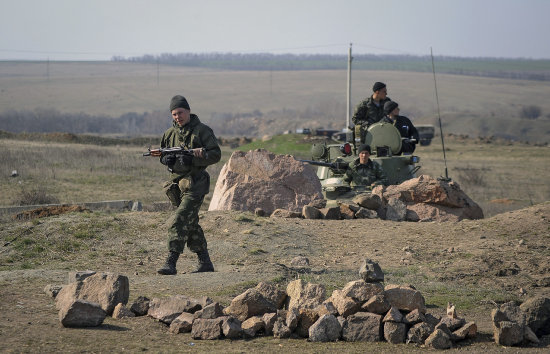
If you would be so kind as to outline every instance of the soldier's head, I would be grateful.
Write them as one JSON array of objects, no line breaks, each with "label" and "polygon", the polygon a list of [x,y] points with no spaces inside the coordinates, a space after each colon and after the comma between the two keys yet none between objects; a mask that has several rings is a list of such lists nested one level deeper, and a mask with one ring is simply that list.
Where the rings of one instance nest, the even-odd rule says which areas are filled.
[{"label": "soldier's head", "polygon": [[384,114],[388,116],[393,118],[395,116],[399,115],[399,112],[398,103],[394,101],[389,101],[384,104]]},{"label": "soldier's head", "polygon": [[173,120],[181,127],[189,123],[190,119],[190,107],[185,97],[179,95],[175,95],[171,100],[170,105],[170,109],[172,116]]},{"label": "soldier's head", "polygon": [[378,100],[376,101],[381,100],[386,98],[387,96],[387,89],[386,84],[385,84],[381,82],[376,82],[373,86],[373,96],[372,94],[373,99]]},{"label": "soldier's head", "polygon": [[366,144],[361,144],[358,149],[359,159],[361,164],[366,164],[368,161],[371,154],[371,148],[370,146]]}]

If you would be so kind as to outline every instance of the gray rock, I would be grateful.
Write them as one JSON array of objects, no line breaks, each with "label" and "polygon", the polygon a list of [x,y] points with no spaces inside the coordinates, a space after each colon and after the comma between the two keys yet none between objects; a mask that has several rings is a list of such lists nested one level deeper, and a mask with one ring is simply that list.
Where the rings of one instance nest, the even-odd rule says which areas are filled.
[{"label": "gray rock", "polygon": [[383,319],[382,322],[392,322],[401,323],[403,320],[403,316],[400,311],[396,308],[395,307],[391,307],[391,308],[387,313]]},{"label": "gray rock", "polygon": [[299,309],[298,322],[295,332],[298,336],[306,338],[309,337],[309,328],[319,319],[319,315],[315,309]]},{"label": "gray rock", "polygon": [[277,288],[277,286],[271,283],[266,282],[262,282],[258,283],[255,289],[266,299],[274,304],[277,309],[282,308],[287,297],[286,292]]},{"label": "gray rock", "polygon": [[456,330],[460,328],[466,324],[466,322],[464,318],[459,318],[443,317],[440,322],[440,323],[444,323],[449,329],[451,332]]},{"label": "gray rock", "polygon": [[221,338],[222,333],[221,326],[223,322],[224,318],[218,318],[214,319],[194,319],[191,332],[191,337],[194,339],[212,340]]},{"label": "gray rock", "polygon": [[320,209],[318,210],[322,213],[323,219],[337,220],[341,220],[341,214],[340,207],[336,206],[337,207],[328,207]]},{"label": "gray rock", "polygon": [[412,343],[423,344],[430,335],[434,330],[433,326],[425,322],[424,322],[413,325],[409,330],[407,336],[407,343]]},{"label": "gray rock", "polygon": [[386,341],[393,344],[397,344],[404,343],[407,335],[407,326],[403,323],[398,323],[389,321],[384,323],[384,337]]},{"label": "gray rock", "polygon": [[339,339],[341,334],[342,329],[340,324],[336,317],[329,314],[327,314],[320,317],[309,329],[309,340],[313,342],[326,342],[335,341]]},{"label": "gray rock", "polygon": [[73,271],[69,272],[68,277],[68,282],[69,284],[75,282],[84,281],[86,278],[96,274],[96,271],[87,270],[85,271]]},{"label": "gray rock", "polygon": [[223,313],[237,317],[241,322],[253,316],[263,315],[264,313],[276,312],[277,308],[272,302],[267,299],[255,288],[251,288],[234,298],[231,302],[230,306],[225,309]]},{"label": "gray rock", "polygon": [[294,308],[304,308],[313,309],[320,305],[325,299],[325,286],[318,284],[307,283],[303,280],[299,279],[289,283],[287,286],[286,292],[289,298],[288,309],[291,310]]},{"label": "gray rock", "polygon": [[137,316],[143,316],[147,314],[149,308],[150,300],[149,298],[142,296],[140,296],[131,304],[130,309]]},{"label": "gray rock", "polygon": [[338,311],[332,302],[328,300],[326,300],[321,304],[314,309],[318,315],[320,317],[326,314],[331,314],[336,316],[338,315]]},{"label": "gray rock", "polygon": [[530,327],[537,336],[541,336],[545,335],[550,334],[550,298],[546,297],[535,297],[527,300],[520,305],[520,309],[525,313],[526,324]]},{"label": "gray rock", "polygon": [[123,304],[119,303],[114,309],[112,315],[113,318],[118,319],[128,318],[135,317],[135,314]]},{"label": "gray rock", "polygon": [[391,306],[389,302],[385,299],[385,295],[383,293],[371,297],[369,300],[362,305],[361,309],[367,312],[375,313],[381,315],[383,315],[390,310]]},{"label": "gray rock", "polygon": [[302,216],[303,215],[299,212],[296,212],[284,209],[276,209],[271,213],[270,217],[273,218],[279,217],[280,218],[301,218]]},{"label": "gray rock", "polygon": [[273,333],[273,327],[278,317],[277,318],[277,313],[265,313],[262,318],[264,322],[265,334],[268,335],[272,335]]},{"label": "gray rock", "polygon": [[352,315],[347,318],[342,330],[342,338],[347,341],[367,341],[372,342],[381,340],[381,316],[372,313],[364,312],[359,312],[353,315]]},{"label": "gray rock", "polygon": [[167,324],[169,324],[183,312],[194,313],[202,308],[199,300],[182,295],[176,295],[166,298],[155,298],[151,300],[148,312],[148,316],[149,316]]},{"label": "gray rock", "polygon": [[285,324],[283,319],[282,318],[278,318],[273,327],[273,336],[277,338],[282,338],[280,339],[288,338],[290,337],[292,332],[290,330]]},{"label": "gray rock", "polygon": [[386,208],[385,216],[386,220],[397,221],[404,221],[406,217],[407,213],[407,206],[404,202],[397,198],[390,198],[387,203]]},{"label": "gray rock", "polygon": [[264,331],[265,327],[265,324],[263,320],[263,316],[252,316],[246,320],[241,323],[241,327],[243,332],[245,336],[251,338],[255,336],[258,332],[263,331]]},{"label": "gray rock", "polygon": [[56,307],[59,309],[67,304],[72,302],[77,299],[82,299],[99,304],[108,315],[111,315],[116,305],[120,303],[127,304],[129,295],[129,281],[126,276],[109,273],[98,273],[85,277],[83,281],[75,281],[63,287],[58,294],[56,298]]},{"label": "gray rock", "polygon": [[392,306],[397,308],[403,311],[412,311],[416,309],[423,313],[427,312],[426,311],[425,300],[419,291],[416,290],[409,287],[391,284],[386,286],[384,290],[384,294],[386,299]]},{"label": "gray rock", "polygon": [[187,312],[183,312],[170,323],[169,332],[175,334],[183,333],[187,333],[191,332],[194,319],[194,314],[192,314]]},{"label": "gray rock", "polygon": [[447,349],[451,348],[452,344],[452,342],[450,336],[442,330],[440,329],[436,329],[425,341],[425,345],[430,348],[439,349],[437,350]]},{"label": "gray rock", "polygon": [[340,213],[342,219],[354,219],[355,217],[355,212],[350,204],[343,203],[339,203]]},{"label": "gray rock", "polygon": [[254,213],[256,216],[263,217],[267,214],[266,213],[263,209],[259,208],[255,208]]},{"label": "gray rock", "polygon": [[106,316],[106,313],[99,304],[80,299],[77,299],[70,303],[66,303],[59,311],[59,320],[64,327],[95,327],[101,325]]},{"label": "gray rock", "polygon": [[539,344],[540,342],[540,341],[536,335],[531,329],[529,326],[525,326],[524,329],[524,339],[526,342],[530,342],[535,344]]},{"label": "gray rock", "polygon": [[361,307],[361,303],[358,301],[350,297],[344,295],[343,291],[337,289],[333,291],[331,297],[327,301],[332,302],[335,307],[338,311],[341,316],[346,317],[355,313],[359,311]]},{"label": "gray rock", "polygon": [[195,318],[210,319],[214,319],[220,317],[224,315],[223,308],[218,302],[214,302],[195,312],[194,315]]},{"label": "gray rock", "polygon": [[379,283],[368,283],[363,280],[358,280],[349,282],[343,287],[342,292],[344,296],[350,297],[359,302],[364,303],[375,295],[381,294],[384,290],[383,286]]},{"label": "gray rock", "polygon": [[307,257],[303,256],[296,256],[291,260],[290,265],[292,267],[309,267],[309,260]]},{"label": "gray rock", "polygon": [[384,274],[381,269],[377,262],[375,262],[370,259],[366,258],[360,267],[359,272],[360,277],[366,282],[369,283],[384,282]]},{"label": "gray rock", "polygon": [[475,338],[477,334],[477,325],[473,322],[468,322],[460,328],[456,330],[452,333],[451,340],[456,341],[463,340],[469,338]]},{"label": "gray rock", "polygon": [[286,321],[285,320],[286,325],[289,329],[291,332],[295,330],[298,324],[298,320],[299,310],[298,308],[293,308],[287,312]]},{"label": "gray rock", "polygon": [[355,213],[355,218],[358,219],[375,219],[379,217],[378,213],[374,210],[370,210],[362,207]]},{"label": "gray rock", "polygon": [[229,339],[237,339],[243,337],[243,331],[241,325],[241,321],[236,318],[232,316],[223,317],[222,324],[222,332],[225,337]]},{"label": "gray rock", "polygon": [[523,340],[524,336],[524,327],[516,322],[508,321],[499,321],[498,326],[493,326],[494,332],[494,338],[496,343],[500,345],[507,346],[511,346],[520,344]]},{"label": "gray rock", "polygon": [[379,209],[382,205],[382,201],[379,195],[368,193],[362,193],[353,198],[353,201],[362,207],[369,210],[373,210],[375,211]]},{"label": "gray rock", "polygon": [[426,318],[425,314],[424,314],[417,309],[415,309],[407,314],[402,321],[408,325],[412,326],[418,323],[422,322],[426,322]]},{"label": "gray rock", "polygon": [[319,209],[325,208],[327,204],[327,200],[323,199],[316,199],[307,204],[313,207]]},{"label": "gray rock", "polygon": [[319,209],[309,205],[305,205],[302,209],[302,215],[304,219],[321,219],[324,217],[323,216]]},{"label": "gray rock", "polygon": [[49,284],[45,286],[44,290],[45,294],[51,297],[52,298],[56,298],[59,292],[63,287],[62,285],[55,285]]}]

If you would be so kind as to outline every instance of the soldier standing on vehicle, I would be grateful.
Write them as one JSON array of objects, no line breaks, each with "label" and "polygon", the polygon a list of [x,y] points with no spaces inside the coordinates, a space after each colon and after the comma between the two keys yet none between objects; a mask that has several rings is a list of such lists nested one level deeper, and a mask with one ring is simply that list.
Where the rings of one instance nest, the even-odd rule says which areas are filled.
[{"label": "soldier standing on vehicle", "polygon": [[193,272],[213,272],[214,268],[207,249],[207,242],[199,222],[198,214],[205,195],[209,192],[210,182],[210,176],[205,170],[207,166],[218,162],[221,157],[221,151],[216,138],[211,128],[201,122],[196,114],[191,114],[190,107],[185,97],[178,95],[171,98],[170,109],[173,120],[173,126],[166,130],[161,140],[161,148],[182,147],[193,151],[193,155],[178,155],[171,153],[161,155],[160,162],[168,167],[172,177],[165,185],[165,191],[173,205],[178,206],[168,228],[168,246],[169,254],[163,266],[158,270],[158,274],[173,275],[177,273],[176,263],[185,246],[198,255],[198,268]]},{"label": "soldier standing on vehicle", "polygon": [[359,157],[350,164],[344,176],[343,180],[350,184],[351,187],[357,188],[364,187],[368,189],[378,185],[388,185],[388,179],[382,167],[377,162],[370,160],[371,150],[370,146],[366,144],[361,144],[358,150]]},{"label": "soldier standing on vehicle", "polygon": [[402,144],[401,151],[395,153],[397,154],[409,154],[413,153],[417,144],[419,140],[419,134],[417,130],[412,123],[409,118],[399,115],[400,110],[397,102],[393,101],[389,101],[384,104],[384,112],[386,116],[383,119],[383,121],[388,122],[394,125],[398,130],[402,138]]},{"label": "soldier standing on vehicle", "polygon": [[360,138],[362,143],[364,143],[367,128],[371,125],[381,120],[384,116],[384,104],[392,100],[387,95],[387,85],[381,82],[376,82],[373,86],[373,94],[359,103],[355,110],[352,120],[356,127],[359,127],[356,132]]}]

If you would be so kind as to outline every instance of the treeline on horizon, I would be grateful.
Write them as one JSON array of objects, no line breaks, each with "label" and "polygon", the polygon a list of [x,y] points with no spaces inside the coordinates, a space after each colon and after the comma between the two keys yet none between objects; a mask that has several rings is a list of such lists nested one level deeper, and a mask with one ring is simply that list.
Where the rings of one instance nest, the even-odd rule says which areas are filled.
[{"label": "treeline on horizon", "polygon": [[[348,55],[317,54],[306,54],[234,53],[181,53],[175,54],[166,53],[158,55],[145,55],[137,57],[128,57],[114,56],[111,61],[122,62],[131,62],[180,66],[211,68],[233,70],[322,70],[347,69]],[[439,56],[434,58],[436,71],[440,73],[501,78],[546,81],[550,80],[550,60],[539,59],[475,58],[468,58]],[[431,56],[392,55],[358,54],[353,56],[352,66],[354,70],[388,70],[426,72],[432,72]]]}]

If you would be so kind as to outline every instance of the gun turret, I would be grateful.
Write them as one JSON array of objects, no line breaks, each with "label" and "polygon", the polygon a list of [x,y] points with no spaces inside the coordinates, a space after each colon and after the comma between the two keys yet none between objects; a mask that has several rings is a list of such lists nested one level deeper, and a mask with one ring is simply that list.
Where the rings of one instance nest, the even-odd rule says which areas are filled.
[{"label": "gun turret", "polygon": [[343,172],[348,169],[349,163],[347,162],[341,161],[329,162],[325,162],[310,160],[298,160],[315,166],[319,166],[328,167],[332,170],[335,171]]}]

